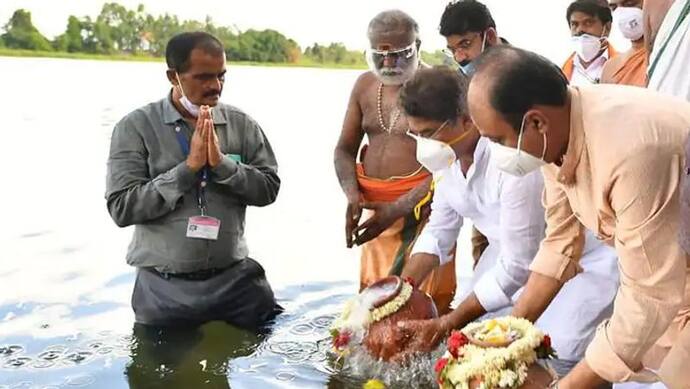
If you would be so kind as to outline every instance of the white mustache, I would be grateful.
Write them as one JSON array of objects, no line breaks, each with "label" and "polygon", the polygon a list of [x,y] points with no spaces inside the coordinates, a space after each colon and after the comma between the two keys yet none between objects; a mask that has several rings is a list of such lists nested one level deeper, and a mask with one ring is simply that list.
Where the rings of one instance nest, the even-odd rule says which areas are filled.
[{"label": "white mustache", "polygon": [[385,67],[380,69],[380,73],[383,75],[390,76],[394,76],[403,74],[406,70],[401,68],[395,67],[397,68],[391,68]]}]

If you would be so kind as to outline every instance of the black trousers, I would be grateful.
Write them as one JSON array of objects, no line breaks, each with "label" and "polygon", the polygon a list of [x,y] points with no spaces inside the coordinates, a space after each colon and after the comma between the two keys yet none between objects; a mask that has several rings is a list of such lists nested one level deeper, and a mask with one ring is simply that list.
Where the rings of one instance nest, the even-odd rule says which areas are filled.
[{"label": "black trousers", "polygon": [[191,280],[165,276],[152,269],[138,268],[132,299],[132,303],[136,323],[153,326],[192,326],[215,320],[224,321],[241,328],[251,330],[258,330],[282,311],[265,276],[265,272],[259,263],[249,257],[229,267],[219,274],[205,280]]}]

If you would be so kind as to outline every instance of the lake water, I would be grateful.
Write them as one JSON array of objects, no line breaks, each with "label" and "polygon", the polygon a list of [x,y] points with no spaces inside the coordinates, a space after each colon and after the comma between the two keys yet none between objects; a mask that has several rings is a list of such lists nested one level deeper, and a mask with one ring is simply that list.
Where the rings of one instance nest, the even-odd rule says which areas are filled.
[{"label": "lake water", "polygon": [[[248,210],[247,233],[251,256],[262,263],[279,300],[286,309],[269,336],[256,336],[220,323],[210,323],[197,331],[163,332],[134,328],[130,300],[135,271],[125,264],[124,257],[132,230],[116,228],[106,210],[104,196],[106,162],[112,128],[116,121],[135,108],[164,97],[169,88],[162,63],[142,63],[0,58],[0,104],[4,125],[2,133],[0,211],[4,221],[0,226],[0,388],[295,388],[360,388],[365,377],[351,377],[333,370],[327,360],[328,327],[346,299],[358,290],[359,252],[345,248],[343,231],[345,202],[334,173],[331,153],[338,137],[349,94],[359,71],[288,68],[230,67],[222,100],[246,111],[262,125],[278,156],[282,186],[277,203],[266,208]],[[460,240],[461,254],[468,253],[468,233],[464,229]],[[467,260],[459,272],[466,274]]]}]

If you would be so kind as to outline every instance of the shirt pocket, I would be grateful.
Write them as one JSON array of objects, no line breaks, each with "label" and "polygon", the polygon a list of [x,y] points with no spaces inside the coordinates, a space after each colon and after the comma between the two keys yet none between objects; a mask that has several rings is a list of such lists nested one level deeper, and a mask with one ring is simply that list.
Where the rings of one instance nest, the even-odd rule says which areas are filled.
[{"label": "shirt pocket", "polygon": [[242,143],[242,139],[239,135],[239,131],[230,127],[230,124],[223,126],[216,126],[216,132],[218,135],[221,152],[226,156],[238,162],[244,162]]}]

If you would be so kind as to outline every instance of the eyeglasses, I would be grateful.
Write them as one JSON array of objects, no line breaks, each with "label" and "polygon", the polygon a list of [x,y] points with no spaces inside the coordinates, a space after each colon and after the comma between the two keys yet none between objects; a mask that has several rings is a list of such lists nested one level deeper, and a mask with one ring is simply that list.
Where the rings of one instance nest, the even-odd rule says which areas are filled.
[{"label": "eyeglasses", "polygon": [[402,67],[415,58],[417,51],[417,47],[416,42],[404,48],[395,50],[386,50],[368,49],[366,53],[367,57],[372,61],[376,68],[382,68],[386,59],[387,58],[394,61],[395,65],[391,67]]},{"label": "eyeglasses", "polygon": [[[449,121],[447,120],[442,123],[440,127],[435,130],[425,130],[418,133],[414,133],[411,129],[408,129],[407,134],[409,136],[416,138],[432,139],[439,133],[448,125]],[[432,134],[426,136],[430,131],[431,133]]]},{"label": "eyeglasses", "polygon": [[483,35],[482,33],[478,33],[474,37],[470,38],[463,39],[454,46],[447,46],[447,48],[443,49],[443,53],[452,58],[455,58],[455,53],[461,50],[465,51],[469,50],[472,46],[475,40]]}]

